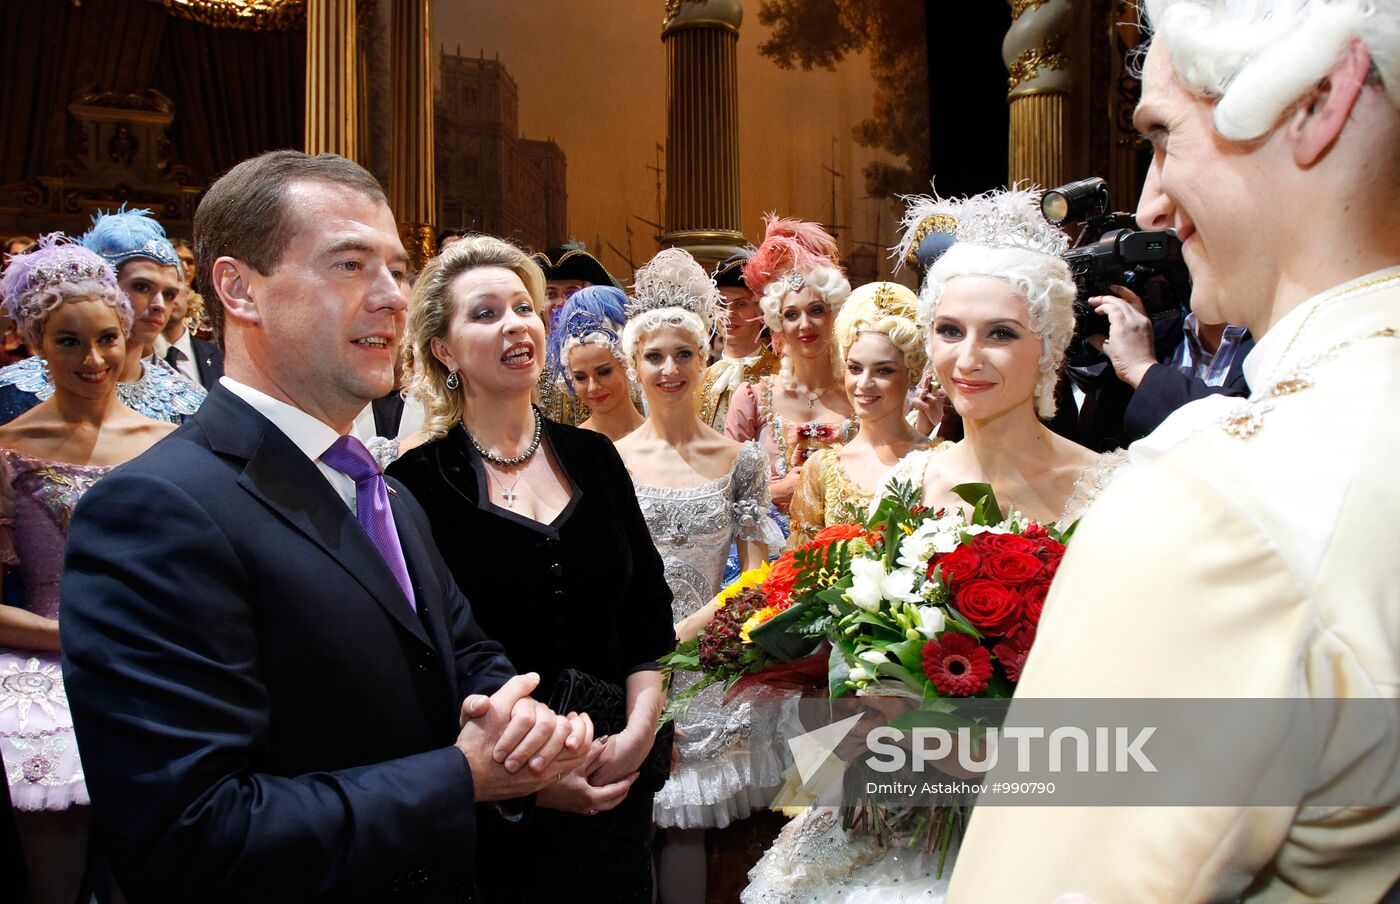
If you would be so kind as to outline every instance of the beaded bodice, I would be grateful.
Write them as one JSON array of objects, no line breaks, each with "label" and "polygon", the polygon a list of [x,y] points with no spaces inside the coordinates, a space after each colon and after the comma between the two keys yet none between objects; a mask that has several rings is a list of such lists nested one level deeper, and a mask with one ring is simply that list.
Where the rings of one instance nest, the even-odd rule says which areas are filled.
[{"label": "beaded bodice", "polygon": [[[197,411],[206,396],[205,390],[179,375],[169,364],[156,356],[142,359],[143,375],[138,381],[117,383],[118,395],[126,406],[149,418],[179,424]],[[50,398],[55,392],[44,360],[36,355],[0,370],[0,386],[14,386],[17,390],[32,394],[40,401]]]},{"label": "beaded bodice", "polygon": [[30,457],[11,449],[0,449],[0,474],[4,482],[0,489],[0,560],[7,566],[18,567],[24,579],[26,608],[46,618],[58,619],[59,602],[58,587],[63,570],[64,547],[72,513],[82,495],[110,471],[111,467],[78,465]]}]

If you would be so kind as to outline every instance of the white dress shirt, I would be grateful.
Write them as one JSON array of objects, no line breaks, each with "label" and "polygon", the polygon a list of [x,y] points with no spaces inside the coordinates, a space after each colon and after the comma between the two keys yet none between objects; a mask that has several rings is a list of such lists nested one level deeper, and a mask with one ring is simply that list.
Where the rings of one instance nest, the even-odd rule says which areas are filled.
[{"label": "white dress shirt", "polygon": [[[340,434],[322,421],[296,407],[226,376],[222,376],[220,383],[264,416],[288,437],[297,448],[313,462],[352,511],[356,509],[356,494],[355,483],[351,478],[321,461],[320,456],[340,438]],[[371,436],[373,427],[371,415]]]},{"label": "white dress shirt", "polygon": [[[179,374],[202,388],[206,388],[200,379],[194,351],[189,330],[185,329],[174,343],[169,342],[163,334],[157,336],[153,347],[154,355],[168,362]],[[169,349],[173,347],[178,350],[184,356],[175,362],[170,362],[168,356]]]}]

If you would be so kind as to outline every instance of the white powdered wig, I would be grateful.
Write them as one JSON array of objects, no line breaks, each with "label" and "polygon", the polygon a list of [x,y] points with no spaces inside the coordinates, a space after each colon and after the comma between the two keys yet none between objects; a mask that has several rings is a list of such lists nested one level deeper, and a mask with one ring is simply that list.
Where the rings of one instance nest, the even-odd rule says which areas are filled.
[{"label": "white powdered wig", "polygon": [[626,306],[627,322],[623,330],[622,344],[632,382],[636,383],[635,359],[640,343],[660,327],[670,326],[685,330],[693,340],[697,351],[703,356],[708,352],[711,332],[715,329],[721,296],[713,278],[687,251],[677,248],[668,248],[659,253],[635,273],[634,297]]},{"label": "white powdered wig", "polygon": [[1215,127],[1223,137],[1244,142],[1264,136],[1276,125],[1287,109],[1318,84],[1345,54],[1352,41],[1360,39],[1370,53],[1372,65],[1393,105],[1400,108],[1400,3],[1395,0],[1144,0],[1153,34],[1169,48],[1176,75],[1186,89],[1205,98],[1219,99],[1214,112]]},{"label": "white powdered wig", "polygon": [[834,316],[852,291],[849,282],[838,267],[819,265],[802,274],[790,273],[767,284],[759,301],[765,324],[774,332],[780,333],[782,329],[782,301],[788,293],[810,287],[818,293],[832,310]]},{"label": "white powdered wig", "polygon": [[938,304],[949,281],[960,276],[987,276],[1005,280],[1027,301],[1029,328],[1040,338],[1042,345],[1035,396],[1037,412],[1043,418],[1052,418],[1056,409],[1055,390],[1061,365],[1074,330],[1073,304],[1077,291],[1067,264],[1057,256],[1014,245],[995,247],[958,241],[931,268],[921,294],[920,317],[931,346],[933,335],[932,324]]}]

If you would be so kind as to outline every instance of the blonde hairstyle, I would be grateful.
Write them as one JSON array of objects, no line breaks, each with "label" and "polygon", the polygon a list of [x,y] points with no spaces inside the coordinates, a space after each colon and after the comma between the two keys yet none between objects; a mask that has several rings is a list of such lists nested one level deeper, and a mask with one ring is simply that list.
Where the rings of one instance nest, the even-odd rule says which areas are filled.
[{"label": "blonde hairstyle", "polygon": [[1188,92],[1217,101],[1213,114],[1216,130],[1227,139],[1247,142],[1269,133],[1287,109],[1311,91],[1344,56],[1354,40],[1361,41],[1371,56],[1372,76],[1383,86],[1393,106],[1400,107],[1400,5],[1393,0],[1184,0],[1144,0],[1154,36],[1169,47],[1175,73]]},{"label": "blonde hairstyle", "polygon": [[834,329],[835,341],[843,362],[862,333],[883,334],[902,354],[909,373],[909,384],[916,384],[922,377],[928,363],[926,333],[917,320],[918,298],[911,289],[893,282],[873,282],[857,288],[845,302],[836,318]]},{"label": "blonde hairstyle", "polygon": [[[462,390],[447,389],[446,382],[449,371],[432,353],[432,339],[446,340],[456,309],[457,300],[450,287],[461,274],[481,267],[503,267],[519,277],[529,296],[537,315],[544,307],[545,283],[543,272],[527,253],[511,243],[492,236],[469,235],[454,242],[425,266],[414,283],[408,309],[406,335],[412,358],[409,392],[423,404],[426,413],[422,431],[428,440],[440,438],[462,420],[464,411]],[[543,356],[545,350],[540,347],[535,354]]]},{"label": "blonde hairstyle", "polygon": [[996,247],[959,242],[951,247],[930,269],[920,300],[920,320],[932,339],[932,322],[948,281],[960,276],[985,276],[1006,280],[1027,303],[1029,327],[1042,342],[1038,378],[1034,394],[1038,415],[1048,420],[1056,411],[1055,389],[1061,365],[1074,330],[1073,303],[1077,292],[1067,264],[1059,257],[1019,247]]}]

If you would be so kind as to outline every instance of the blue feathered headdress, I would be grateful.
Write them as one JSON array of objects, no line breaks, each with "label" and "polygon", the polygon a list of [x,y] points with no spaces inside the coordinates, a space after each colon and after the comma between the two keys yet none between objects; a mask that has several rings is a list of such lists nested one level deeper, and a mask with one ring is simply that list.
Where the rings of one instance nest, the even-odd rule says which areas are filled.
[{"label": "blue feathered headdress", "polygon": [[183,272],[183,267],[161,224],[150,216],[151,211],[147,209],[125,210],[124,206],[115,213],[100,213],[93,219],[92,226],[80,239],[82,245],[107,260],[114,268],[118,268],[128,260],[140,257],[148,258],[164,266],[172,266]]}]

